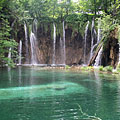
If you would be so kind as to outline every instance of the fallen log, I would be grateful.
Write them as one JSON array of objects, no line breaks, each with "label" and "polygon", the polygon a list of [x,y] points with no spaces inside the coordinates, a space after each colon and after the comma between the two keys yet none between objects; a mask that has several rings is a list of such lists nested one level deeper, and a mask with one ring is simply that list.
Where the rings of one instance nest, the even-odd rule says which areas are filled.
[{"label": "fallen log", "polygon": [[93,62],[94,63],[97,56],[100,50],[103,45],[103,41],[98,47],[95,53],[90,60],[88,64],[88,66],[92,66]]}]

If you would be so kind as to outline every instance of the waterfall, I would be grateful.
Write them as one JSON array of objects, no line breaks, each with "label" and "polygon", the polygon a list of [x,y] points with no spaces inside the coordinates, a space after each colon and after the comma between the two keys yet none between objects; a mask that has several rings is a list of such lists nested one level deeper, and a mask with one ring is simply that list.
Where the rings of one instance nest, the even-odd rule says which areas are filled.
[{"label": "waterfall", "polygon": [[85,60],[86,55],[86,51],[87,47],[86,49],[87,38],[89,25],[89,20],[88,22],[85,29],[85,36],[84,41],[85,39],[84,48],[84,64],[86,64],[86,58]]},{"label": "waterfall", "polygon": [[60,38],[60,55],[61,57],[60,62],[62,65],[63,61],[63,42],[61,38],[61,35]]},{"label": "waterfall", "polygon": [[37,63],[37,52],[36,51],[38,46],[37,41],[37,21],[36,18],[33,22],[33,24],[30,36],[30,40],[31,52],[31,63],[32,65],[36,65]]},{"label": "waterfall", "polygon": [[25,60],[26,58],[26,63],[30,62],[29,61],[29,52],[28,48],[29,50],[28,43],[28,39],[27,26],[25,22],[24,26],[25,36],[25,43],[26,55]]},{"label": "waterfall", "polygon": [[22,41],[20,39],[19,48],[19,65],[21,65],[22,53]]},{"label": "waterfall", "polygon": [[11,46],[9,49],[8,58],[11,59]]},{"label": "waterfall", "polygon": [[63,63],[65,66],[66,56],[65,43],[65,32],[64,21],[63,22]]},{"label": "waterfall", "polygon": [[98,54],[96,58],[94,66],[98,66],[101,65],[101,57],[103,50],[103,45],[98,53]]},{"label": "waterfall", "polygon": [[101,19],[98,19],[98,32],[97,43],[99,43],[102,37],[101,32],[101,28],[100,30],[101,24]]},{"label": "waterfall", "polygon": [[90,59],[91,59],[93,55],[93,51],[94,41],[94,31],[95,33],[94,28],[94,19],[92,20],[91,33],[91,39],[92,37],[91,42],[91,48],[90,55]]},{"label": "waterfall", "polygon": [[33,21],[33,32],[37,37],[37,23],[38,23],[36,19]]},{"label": "waterfall", "polygon": [[[101,65],[101,57],[103,49],[103,48],[102,46],[96,58],[94,66],[98,66]],[[101,32],[101,28],[100,30],[101,24],[101,19],[98,19],[98,30],[97,41],[97,45],[98,45],[102,37]]]},{"label": "waterfall", "polygon": [[36,39],[37,41],[35,34],[31,31],[30,37],[31,51],[31,64],[33,65],[37,64],[36,50],[36,46],[37,45],[36,41],[37,43]]},{"label": "waterfall", "polygon": [[52,63],[54,66],[55,62],[55,56],[56,50],[55,52],[56,42],[56,27],[54,23],[53,24],[54,31],[53,34],[53,59]]}]

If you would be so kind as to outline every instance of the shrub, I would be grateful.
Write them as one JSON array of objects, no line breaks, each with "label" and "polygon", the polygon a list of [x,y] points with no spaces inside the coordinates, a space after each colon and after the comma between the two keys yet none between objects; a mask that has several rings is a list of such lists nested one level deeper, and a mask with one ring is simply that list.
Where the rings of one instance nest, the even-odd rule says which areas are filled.
[{"label": "shrub", "polygon": [[65,69],[70,69],[71,68],[68,64],[67,66],[66,64]]},{"label": "shrub", "polygon": [[112,66],[107,66],[106,68],[105,66],[105,71],[112,72],[113,68]]},{"label": "shrub", "polygon": [[104,71],[104,67],[103,66],[99,66],[99,71]]},{"label": "shrub", "polygon": [[85,66],[81,67],[81,70],[88,71],[89,70],[93,70],[95,68],[92,66]]}]

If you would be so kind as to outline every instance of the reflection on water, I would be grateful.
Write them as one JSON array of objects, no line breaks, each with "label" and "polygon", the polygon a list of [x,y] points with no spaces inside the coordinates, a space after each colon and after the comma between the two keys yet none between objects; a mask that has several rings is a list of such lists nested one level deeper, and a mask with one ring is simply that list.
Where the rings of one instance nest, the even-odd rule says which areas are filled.
[{"label": "reflection on water", "polygon": [[21,67],[21,65],[18,69],[19,73],[19,86],[21,86],[21,84],[22,80],[21,82],[22,78]]},{"label": "reflection on water", "polygon": [[83,120],[84,116],[81,113],[78,105],[80,105],[83,111],[91,116],[95,114],[103,120],[120,120],[120,85],[119,76],[116,76],[104,74],[98,74],[98,72],[86,73],[76,72],[53,70],[42,70],[34,68],[29,68],[19,67],[15,69],[4,69],[0,70],[0,120],[28,120],[75,120],[80,119],[78,120]]},{"label": "reflection on water", "polygon": [[9,83],[11,84],[12,77],[11,74],[11,69],[12,68],[8,67],[8,75]]}]

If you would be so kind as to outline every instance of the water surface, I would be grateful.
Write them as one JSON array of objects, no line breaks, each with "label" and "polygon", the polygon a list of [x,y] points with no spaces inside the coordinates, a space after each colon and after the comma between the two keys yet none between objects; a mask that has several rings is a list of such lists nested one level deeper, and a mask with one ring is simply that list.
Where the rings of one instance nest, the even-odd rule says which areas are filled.
[{"label": "water surface", "polygon": [[84,112],[91,116],[95,115],[103,120],[120,120],[120,83],[119,76],[115,76],[108,74],[99,74],[96,72],[89,73],[87,72],[74,72],[65,70],[59,71],[61,70],[43,70],[37,67],[30,68],[24,67],[17,67],[19,68],[12,69],[8,68],[4,69],[0,69],[0,120],[82,120],[87,117],[81,113],[79,106],[81,106],[83,112]]}]

